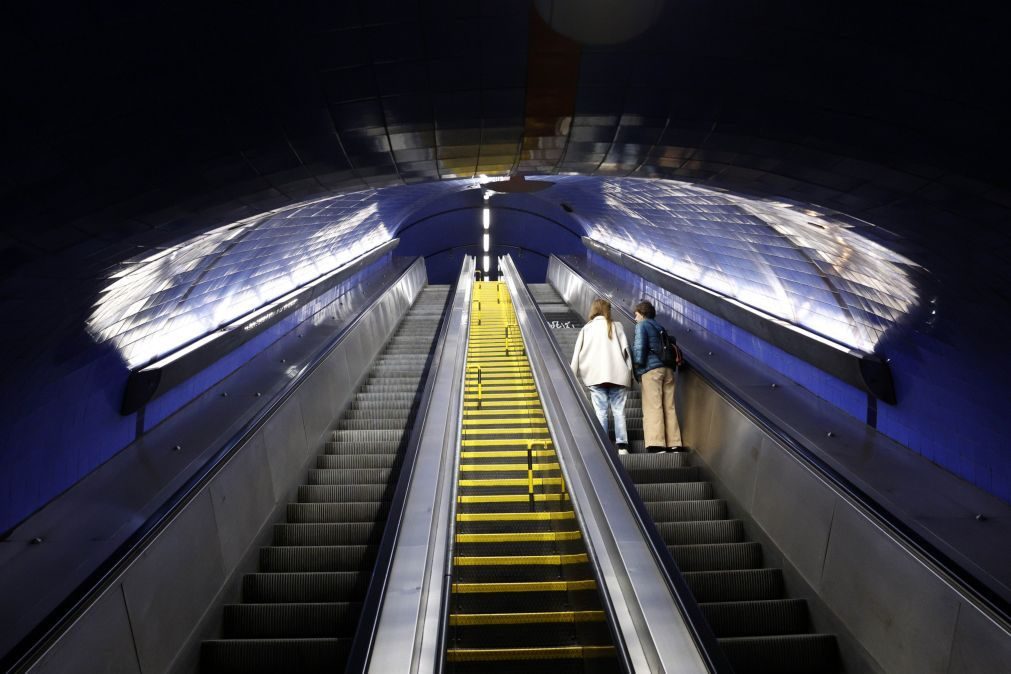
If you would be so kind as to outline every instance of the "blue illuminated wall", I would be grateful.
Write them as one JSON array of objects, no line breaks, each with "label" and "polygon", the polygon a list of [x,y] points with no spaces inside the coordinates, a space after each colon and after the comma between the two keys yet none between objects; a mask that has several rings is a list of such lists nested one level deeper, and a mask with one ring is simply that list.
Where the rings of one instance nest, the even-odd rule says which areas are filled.
[{"label": "blue illuminated wall", "polygon": [[962,350],[957,344],[972,343],[977,338],[968,330],[927,331],[927,325],[912,326],[882,347],[895,381],[898,404],[870,403],[867,395],[728,322],[648,282],[628,270],[587,250],[585,260],[608,284],[627,296],[648,298],[656,304],[662,320],[676,326],[701,331],[738,348],[856,418],[872,422],[880,432],[999,498],[1011,503],[1011,463],[1004,428],[1006,418],[1003,372],[1007,372],[1008,357],[993,359],[977,352]]},{"label": "blue illuminated wall", "polygon": [[[46,307],[54,322],[40,359],[19,365],[24,374],[0,391],[5,418],[0,439],[0,531],[22,519],[249,359],[304,316],[291,317],[149,405],[143,420],[118,414],[129,367],[147,361],[349,260],[393,236],[402,239],[396,254],[425,256],[432,283],[455,280],[463,254],[480,255],[481,208],[491,208],[492,256],[511,253],[526,281],[542,281],[549,254],[583,254],[581,236],[589,236],[652,263],[676,269],[696,282],[857,347],[890,359],[899,401],[894,407],[879,403],[871,416],[865,395],[711,315],[622,275],[634,293],[648,294],[859,419],[871,420],[882,432],[994,494],[1011,501],[1011,460],[1000,432],[1008,412],[1004,384],[997,373],[1011,371],[1007,345],[988,342],[1009,331],[965,278],[972,268],[905,248],[907,240],[863,222],[801,204],[760,200],[657,180],[571,176],[531,177],[554,184],[541,192],[482,196],[481,180],[467,179],[370,190],[306,202],[217,229],[109,268],[87,317]],[[596,258],[593,264],[618,274],[628,274]]]},{"label": "blue illuminated wall", "polygon": [[[28,410],[22,417],[4,422],[0,442],[0,532],[6,531],[116,454],[143,434],[233,372],[289,332],[321,316],[344,315],[335,305],[350,293],[361,293],[363,286],[390,269],[392,256],[388,253],[364,269],[297,310],[201,372],[155,399],[140,413],[120,416],[123,392],[130,371],[117,351],[108,345],[81,345],[86,349],[74,359],[82,364],[41,389],[17,401]],[[17,407],[13,404],[6,407],[9,412]]]}]

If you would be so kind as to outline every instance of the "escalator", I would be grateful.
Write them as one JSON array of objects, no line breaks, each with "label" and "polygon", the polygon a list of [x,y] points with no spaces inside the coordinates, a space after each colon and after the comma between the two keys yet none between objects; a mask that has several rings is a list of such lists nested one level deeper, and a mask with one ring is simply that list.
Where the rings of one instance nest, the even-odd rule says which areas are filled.
[{"label": "escalator", "polygon": [[286,522],[274,524],[272,545],[260,549],[258,571],[242,578],[242,602],[224,607],[222,638],[203,642],[200,665],[203,672],[342,672],[359,620],[362,600],[366,592],[405,450],[449,291],[449,286],[430,286],[423,289],[383,352],[377,357],[369,373],[308,476],[308,482],[297,489],[297,502],[287,505]]},{"label": "escalator", "polygon": [[452,569],[447,664],[451,672],[613,672],[621,670],[591,564],[554,449],[506,285],[500,282],[476,282],[473,291],[464,395]]},{"label": "escalator", "polygon": [[[813,633],[806,600],[787,598],[782,570],[764,567],[761,544],[747,540],[743,521],[733,518],[726,502],[718,498],[713,485],[703,479],[691,451],[661,454],[630,454],[619,457],[684,578],[737,674],[773,672],[782,673],[825,673],[839,671],[838,647],[833,635]],[[575,313],[549,284],[530,284],[528,288],[566,357],[571,354],[578,332],[586,320]],[[630,450],[644,450],[641,399],[637,390],[629,393],[626,411]]]}]

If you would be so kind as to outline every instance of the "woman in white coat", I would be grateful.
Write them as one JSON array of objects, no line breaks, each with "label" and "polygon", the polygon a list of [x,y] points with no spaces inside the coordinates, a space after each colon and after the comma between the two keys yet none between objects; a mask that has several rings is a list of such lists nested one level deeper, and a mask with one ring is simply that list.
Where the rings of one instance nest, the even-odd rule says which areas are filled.
[{"label": "woman in white coat", "polygon": [[608,430],[608,408],[610,408],[614,419],[615,442],[620,453],[627,453],[628,443],[624,409],[628,388],[631,384],[631,362],[627,340],[622,325],[611,320],[611,304],[606,300],[598,298],[592,304],[588,322],[581,330],[577,338],[570,366],[572,370],[591,391],[591,399],[599,421],[604,429]]}]

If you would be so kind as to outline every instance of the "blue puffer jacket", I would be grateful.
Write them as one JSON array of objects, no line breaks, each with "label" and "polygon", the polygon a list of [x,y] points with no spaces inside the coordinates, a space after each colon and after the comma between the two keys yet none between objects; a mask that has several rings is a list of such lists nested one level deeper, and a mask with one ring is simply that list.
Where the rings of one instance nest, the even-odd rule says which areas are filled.
[{"label": "blue puffer jacket", "polygon": [[636,324],[633,345],[633,363],[637,377],[641,377],[645,373],[655,369],[664,367],[663,362],[657,354],[661,349],[659,331],[661,326],[653,319],[644,319]]}]

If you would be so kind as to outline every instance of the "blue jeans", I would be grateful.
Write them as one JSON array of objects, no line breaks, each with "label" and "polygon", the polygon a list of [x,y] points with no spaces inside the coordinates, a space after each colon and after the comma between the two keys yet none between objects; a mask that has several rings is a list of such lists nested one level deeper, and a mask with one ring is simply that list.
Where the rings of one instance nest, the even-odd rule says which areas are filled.
[{"label": "blue jeans", "polygon": [[599,421],[606,433],[608,429],[608,408],[610,407],[614,420],[615,443],[628,443],[624,411],[627,395],[627,387],[612,387],[590,386],[591,400]]}]

